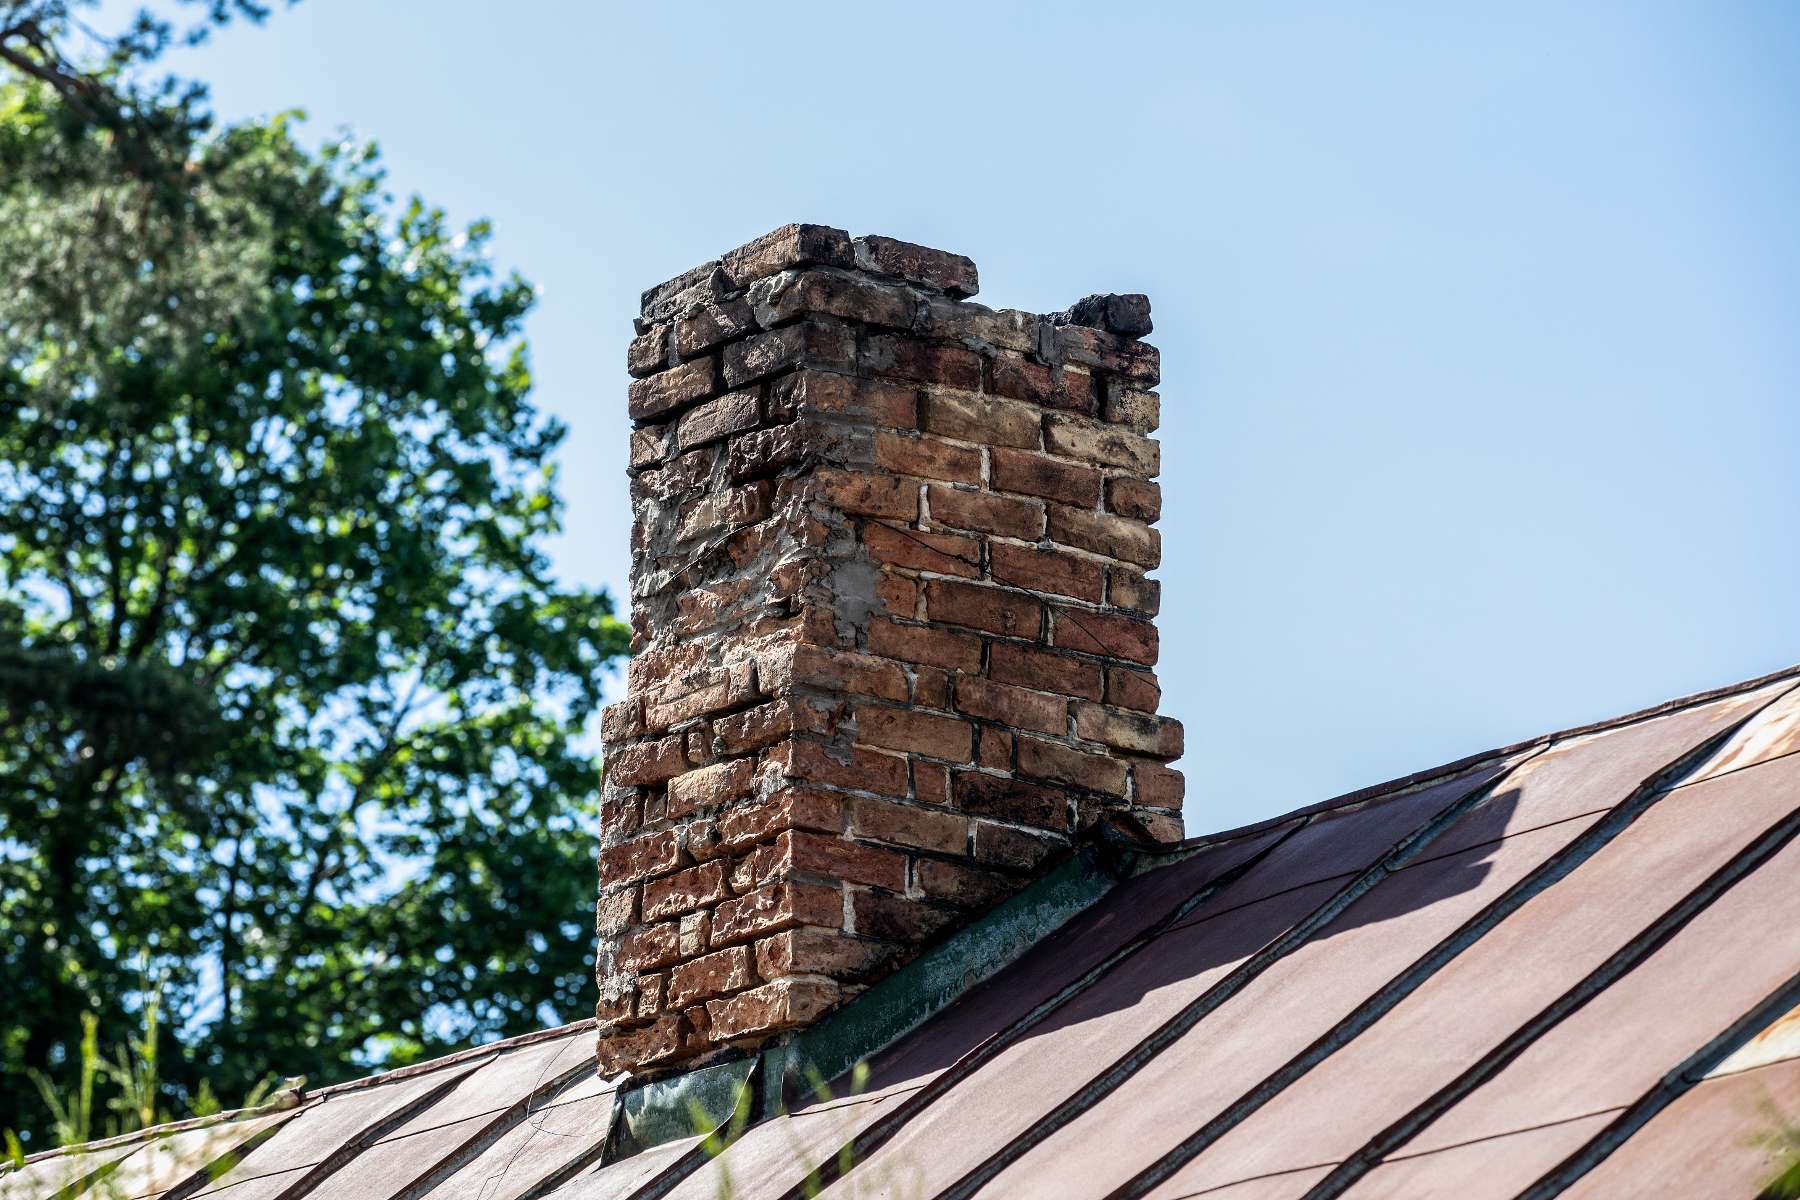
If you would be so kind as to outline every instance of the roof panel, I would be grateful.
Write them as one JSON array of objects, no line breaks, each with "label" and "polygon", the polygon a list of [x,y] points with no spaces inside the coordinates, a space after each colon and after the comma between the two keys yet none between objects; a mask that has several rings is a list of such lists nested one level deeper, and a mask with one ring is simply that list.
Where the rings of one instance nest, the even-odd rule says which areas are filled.
[{"label": "roof panel", "polygon": [[[1800,757],[1749,772],[1674,790],[1553,886],[1535,895],[1428,978],[1383,1016],[1205,1149],[1206,1169],[1186,1176],[1205,1186],[1322,1161],[1341,1161],[1507,1041],[1741,851],[1800,802]],[[1515,1075],[1514,1104],[1500,1120],[1453,1122],[1420,1150],[1567,1118],[1636,1099],[1635,1075],[1646,1085],[1778,984],[1800,952],[1800,889],[1788,888],[1791,897],[1726,895],[1725,933],[1737,919],[1763,932],[1746,942],[1768,944],[1770,922],[1791,921],[1793,954],[1776,955],[1779,976],[1768,980],[1748,962],[1731,984],[1712,987],[1710,1000],[1728,994],[1742,999],[1683,1011],[1694,973],[1660,987],[1645,984],[1643,971],[1630,973],[1595,1002],[1615,1020],[1633,1011],[1670,1013],[1650,1031],[1630,1022],[1637,1045],[1613,1045],[1623,1062],[1590,1061],[1591,1071],[1564,1072],[1564,1055],[1577,1053],[1607,1028],[1575,1020],[1572,1037],[1548,1036],[1545,1056],[1530,1054]],[[1546,1092],[1560,1076],[1587,1087],[1559,1105]],[[1656,1033],[1676,1044],[1659,1056],[1642,1042]],[[1635,1006],[1619,1009],[1604,1001],[1628,995]],[[1679,962],[1692,963],[1688,941],[1680,941]],[[1709,929],[1722,923],[1709,911],[1698,923]],[[1719,820],[1720,807],[1729,805],[1733,819]],[[1800,846],[1788,861],[1800,868]]]},{"label": "roof panel", "polygon": [[[1793,1159],[1795,1131],[1800,1131],[1800,1059],[1792,1059],[1733,1075],[1705,1080],[1663,1111],[1564,1193],[1567,1200],[1611,1200],[1631,1196],[1755,1197]],[[1784,1133],[1788,1135],[1786,1156],[1777,1149]]]},{"label": "roof panel", "polygon": [[623,1160],[587,1169],[546,1194],[544,1200],[635,1200],[644,1186],[680,1162],[699,1145],[701,1138],[695,1137],[653,1147]]},{"label": "roof panel", "polygon": [[1510,1200],[1604,1126],[1612,1115],[1604,1113],[1539,1127],[1385,1163],[1362,1179],[1347,1196],[1362,1200]]},{"label": "roof panel", "polygon": [[473,1060],[446,1068],[323,1097],[309,1103],[261,1146],[195,1195],[208,1196],[258,1177],[312,1167],[340,1154],[348,1153],[382,1135],[386,1123],[407,1120],[412,1113],[481,1065],[483,1060]]},{"label": "roof panel", "polygon": [[158,1195],[212,1165],[222,1163],[293,1117],[294,1111],[283,1111],[235,1121],[226,1121],[186,1130],[145,1143],[95,1186],[122,1200]]},{"label": "roof panel", "polygon": [[434,1172],[478,1140],[494,1123],[490,1114],[481,1114],[451,1123],[385,1139],[355,1155],[308,1194],[311,1200],[392,1200],[417,1181]]},{"label": "roof panel", "polygon": [[[1182,1140],[1308,1046],[1431,947],[1561,849],[1596,817],[1533,830],[1405,869],[1383,880],[1324,927],[1320,934],[1279,959],[1111,1093],[1091,1104],[1085,1113],[997,1175],[983,1195],[1024,1195],[1050,1186],[1056,1178],[1083,1178],[1101,1195],[1158,1161]],[[1393,1086],[1391,1064],[1382,1064],[1353,1084],[1359,1090]],[[1135,1124],[1144,1126],[1124,1144],[1104,1132]],[[1310,1165],[1306,1148],[1268,1170]],[[1140,1122],[1133,1114],[1169,1114],[1156,1122]],[[1221,1184],[1264,1171],[1247,1172],[1213,1181]]]},{"label": "roof panel", "polygon": [[516,1200],[549,1180],[597,1159],[608,1135],[614,1093],[609,1089],[596,1092],[580,1084],[568,1090],[577,1096],[567,1102],[561,1100],[533,1112],[505,1132],[475,1158],[433,1188],[431,1196],[445,1200]]},{"label": "roof panel", "polygon": [[[1122,963],[926,1108],[854,1170],[849,1182],[891,1177],[919,1166],[923,1195],[935,1195],[1009,1141],[1031,1129],[1056,1105],[1075,1096],[1092,1077],[1132,1049],[1145,1034],[1169,1019],[1331,895],[1338,885],[1326,880],[1228,910],[1211,920],[1164,934]],[[1135,1120],[1108,1135],[1115,1146],[1145,1137],[1146,1122]]]},{"label": "roof panel", "polygon": [[547,1089],[572,1072],[579,1072],[592,1064],[593,1046],[591,1031],[585,1029],[568,1035],[503,1050],[466,1075],[448,1093],[418,1113],[388,1137],[402,1137],[476,1116],[501,1111],[531,1095]]},{"label": "roof panel", "polygon": [[[1800,955],[1800,843],[1795,841],[1723,894],[1640,965],[1535,1042],[1497,1074],[1420,1134],[1416,1144],[1422,1149],[1541,1121],[1626,1105],[1793,974]],[[1677,791],[1689,808],[1688,834],[1738,828],[1736,820],[1759,806],[1790,809],[1800,803],[1800,758],[1791,758]],[[1639,897],[1624,892],[1630,899],[1619,906],[1636,912]],[[1719,820],[1728,805],[1734,819]]]}]

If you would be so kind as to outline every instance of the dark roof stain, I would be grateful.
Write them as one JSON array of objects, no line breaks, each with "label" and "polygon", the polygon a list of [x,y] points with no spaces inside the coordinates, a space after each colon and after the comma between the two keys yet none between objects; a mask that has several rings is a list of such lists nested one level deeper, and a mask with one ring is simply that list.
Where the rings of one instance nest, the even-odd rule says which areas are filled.
[{"label": "dark roof stain", "polygon": [[[793,1052],[661,1084],[678,1106],[712,1078],[760,1117],[713,1140],[639,1120],[653,1091],[593,1076],[591,1024],[585,1022],[240,1112],[38,1156],[0,1179],[0,1195],[295,1200],[300,1197],[640,1200],[663,1196],[785,1199],[810,1194],[941,1198],[1057,1196],[1317,1200],[1328,1197],[1753,1195],[1779,1171],[1778,1135],[1800,1129],[1800,668],[1616,720],[1526,742],[1161,853],[1123,855],[1098,898],[1009,960],[1004,927],[974,928],[943,945],[933,965],[991,954],[987,979],[928,994],[934,1011],[895,1036],[876,991],[847,1007],[827,1046],[834,1053],[879,1030],[863,1070],[809,1096],[795,1086]],[[1059,920],[1078,892],[1065,880],[1036,901]]]}]

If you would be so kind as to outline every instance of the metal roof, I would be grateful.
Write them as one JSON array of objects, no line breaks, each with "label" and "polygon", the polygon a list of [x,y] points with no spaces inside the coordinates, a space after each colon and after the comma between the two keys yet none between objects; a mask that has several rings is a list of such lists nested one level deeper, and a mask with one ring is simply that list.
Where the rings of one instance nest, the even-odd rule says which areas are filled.
[{"label": "metal roof", "polygon": [[[461,1198],[499,1200],[838,1195],[901,1197],[1133,1197],[1268,1200],[1334,1197],[1753,1196],[1800,1150],[1800,669],[1594,727],[1553,735],[1157,855],[1089,856],[942,945],[789,1046],[645,1087],[595,1079],[586,1022],[228,1116],[37,1157],[0,1181],[0,1196]],[[705,1140],[690,1130],[688,1102],[721,1116],[741,1097],[748,1120]],[[860,1056],[868,1066],[808,1095],[807,1067],[833,1072]]]}]

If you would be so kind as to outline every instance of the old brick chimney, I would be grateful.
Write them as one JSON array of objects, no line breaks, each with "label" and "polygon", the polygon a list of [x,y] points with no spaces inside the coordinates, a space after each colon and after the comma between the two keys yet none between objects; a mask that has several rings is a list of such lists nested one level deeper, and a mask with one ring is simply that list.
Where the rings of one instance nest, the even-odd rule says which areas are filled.
[{"label": "old brick chimney", "polygon": [[1095,296],[1051,317],[970,304],[976,266],[962,255],[818,226],[792,224],[646,292],[629,350],[634,644],[627,699],[606,710],[599,970],[600,1066],[608,1073],[685,1064],[807,1024],[1033,878],[1101,825],[1147,841],[1179,839],[1181,728],[1155,715],[1158,585],[1144,574],[1158,564],[1158,362],[1144,296]]}]

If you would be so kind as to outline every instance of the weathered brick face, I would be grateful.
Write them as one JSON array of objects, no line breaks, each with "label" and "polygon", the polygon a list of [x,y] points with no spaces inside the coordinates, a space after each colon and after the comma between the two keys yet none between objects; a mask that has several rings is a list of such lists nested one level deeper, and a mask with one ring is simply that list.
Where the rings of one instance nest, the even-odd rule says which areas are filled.
[{"label": "weathered brick face", "polygon": [[1144,574],[1158,565],[1158,362],[1143,296],[1095,296],[1048,318],[972,304],[977,270],[964,256],[803,224],[786,227],[647,292],[629,350],[634,644],[627,699],[608,709],[599,910],[600,1064],[608,1072],[685,1064],[810,1023],[937,938],[1016,890],[1102,825],[1145,840],[1179,838],[1181,726],[1155,714],[1158,586]]}]

